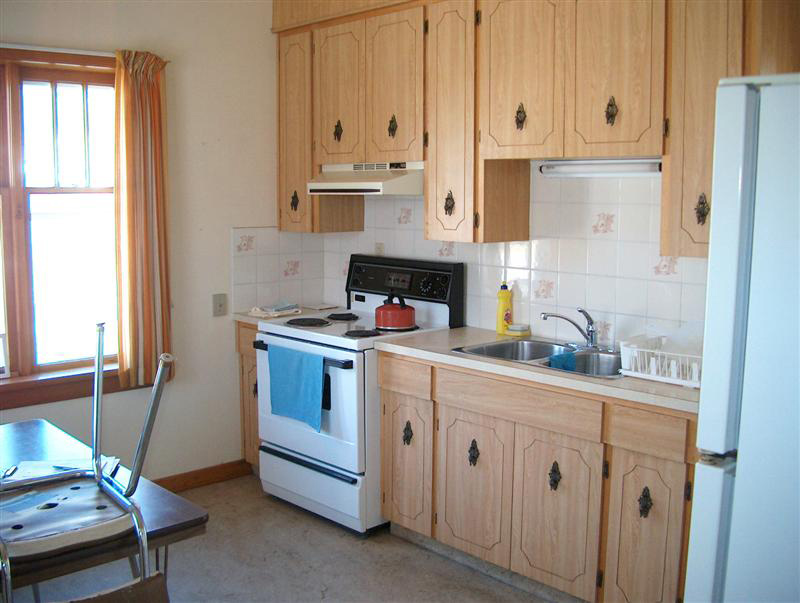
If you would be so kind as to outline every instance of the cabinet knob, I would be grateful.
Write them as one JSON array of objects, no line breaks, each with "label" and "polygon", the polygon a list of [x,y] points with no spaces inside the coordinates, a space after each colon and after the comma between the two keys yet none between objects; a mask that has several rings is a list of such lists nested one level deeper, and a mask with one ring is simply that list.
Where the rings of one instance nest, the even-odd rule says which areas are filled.
[{"label": "cabinet knob", "polygon": [[337,120],[334,130],[333,134],[334,138],[337,142],[340,142],[343,133],[343,129],[340,120]]},{"label": "cabinet knob", "polygon": [[647,518],[650,511],[653,506],[653,501],[651,497],[649,487],[644,486],[642,493],[638,499],[639,507],[640,517]]},{"label": "cabinet knob", "polygon": [[520,103],[518,107],[515,116],[515,120],[517,130],[522,130],[526,121],[527,117],[525,109],[523,103]]},{"label": "cabinet knob", "polygon": [[393,138],[395,137],[397,131],[398,125],[395,114],[393,114],[389,120],[388,131],[389,136]]},{"label": "cabinet knob", "polygon": [[298,209],[299,203],[299,199],[296,189],[291,196],[290,206],[291,210],[296,212]]},{"label": "cabinet knob", "polygon": [[548,474],[549,478],[549,485],[551,490],[557,490],[559,483],[562,478],[557,461],[554,461]]},{"label": "cabinet knob", "polygon": [[694,209],[698,225],[705,225],[707,218],[710,213],[710,206],[707,199],[705,193],[701,193],[698,198],[698,201]]},{"label": "cabinet knob", "polygon": [[455,206],[455,201],[451,190],[449,190],[447,195],[445,199],[444,208],[446,215],[451,216],[453,213]]},{"label": "cabinet knob", "polygon": [[611,96],[607,104],[605,111],[606,124],[613,126],[617,115],[619,110],[615,100],[614,96]]},{"label": "cabinet knob", "polygon": [[411,441],[413,437],[413,432],[411,426],[410,421],[406,421],[402,434],[403,445],[410,445]]},{"label": "cabinet knob", "polygon": [[470,446],[468,450],[468,457],[469,465],[476,466],[478,458],[480,454],[477,443],[475,439],[473,439]]},{"label": "cabinet knob", "polygon": [[258,384],[256,381],[253,385],[252,391],[253,397],[257,397],[258,393]]}]

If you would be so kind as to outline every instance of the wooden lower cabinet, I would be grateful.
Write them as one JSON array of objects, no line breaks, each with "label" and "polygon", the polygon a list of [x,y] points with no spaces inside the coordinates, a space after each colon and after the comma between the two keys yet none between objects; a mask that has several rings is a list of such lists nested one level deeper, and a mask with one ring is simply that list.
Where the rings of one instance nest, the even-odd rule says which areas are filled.
[{"label": "wooden lower cabinet", "polygon": [[257,472],[259,459],[258,410],[258,387],[256,354],[252,344],[256,337],[257,331],[256,326],[243,322],[236,322],[237,351],[239,356],[240,404],[242,447],[242,454],[244,458],[253,468]]},{"label": "wooden lower cabinet", "polygon": [[432,524],[432,465],[433,443],[433,402],[388,390],[381,390],[381,398],[383,407],[381,431],[382,435],[382,514],[388,520],[430,537]]},{"label": "wooden lower cabinet", "polygon": [[514,423],[439,404],[437,444],[437,456],[435,537],[443,543],[505,568],[510,567],[511,510],[514,442]]},{"label": "wooden lower cabinet", "polygon": [[610,467],[608,530],[604,584],[604,602],[673,602],[677,599],[682,535],[686,465],[619,448],[612,448]]},{"label": "wooden lower cabinet", "polygon": [[600,533],[603,451],[603,445],[523,425],[517,423],[515,437],[512,533],[511,538],[511,570],[586,600],[593,600],[595,594]]}]

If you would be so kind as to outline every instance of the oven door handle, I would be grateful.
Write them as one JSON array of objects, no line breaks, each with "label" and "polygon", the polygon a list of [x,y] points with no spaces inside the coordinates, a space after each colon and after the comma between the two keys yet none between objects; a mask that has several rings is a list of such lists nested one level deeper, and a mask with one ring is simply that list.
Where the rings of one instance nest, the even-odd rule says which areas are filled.
[{"label": "oven door handle", "polygon": [[316,472],[349,484],[354,485],[358,483],[357,479],[332,469],[327,468],[272,448],[262,445],[258,447],[260,451],[273,456]]},{"label": "oven door handle", "polygon": [[[354,368],[354,364],[352,360],[343,360],[333,359],[325,357],[324,360],[324,366],[327,368],[352,369]],[[260,340],[255,340],[253,343],[253,348],[264,351],[268,351],[268,344]]]}]

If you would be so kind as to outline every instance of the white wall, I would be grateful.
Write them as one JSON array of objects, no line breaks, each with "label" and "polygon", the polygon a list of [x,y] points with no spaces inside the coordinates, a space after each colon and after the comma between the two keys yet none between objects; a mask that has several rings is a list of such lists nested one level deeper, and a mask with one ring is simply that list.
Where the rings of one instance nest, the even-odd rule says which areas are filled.
[{"label": "white wall", "polygon": [[[150,478],[171,475],[241,458],[237,360],[231,317],[211,318],[211,294],[230,291],[230,228],[236,226],[275,226],[276,117],[276,37],[270,33],[272,5],[270,0],[227,2],[142,1],[2,0],[0,7],[0,42],[109,52],[121,48],[152,51],[166,59],[168,148],[169,233],[174,352],[178,360],[176,379],[167,385],[145,472]],[[135,444],[149,389],[106,396],[106,451],[128,457]],[[45,417],[86,440],[89,435],[90,400],[84,399],[4,411],[2,422]]]},{"label": "white wall", "polygon": [[531,324],[534,335],[573,342],[581,338],[572,325],[558,320],[542,321],[539,316],[542,311],[563,313],[582,323],[583,319],[574,309],[579,306],[587,308],[597,322],[599,339],[605,345],[618,345],[621,339],[643,333],[661,334],[687,324],[692,334],[702,335],[707,263],[706,259],[661,257],[659,248],[661,177],[587,178],[546,178],[540,175],[537,162],[532,163],[531,191],[531,240],[498,244],[446,243],[424,240],[422,197],[367,197],[364,233],[325,234],[323,247],[324,301],[343,303],[347,261],[351,253],[375,253],[393,256],[465,262],[467,270],[467,324],[494,330],[498,287],[504,278],[513,289],[514,321]]}]

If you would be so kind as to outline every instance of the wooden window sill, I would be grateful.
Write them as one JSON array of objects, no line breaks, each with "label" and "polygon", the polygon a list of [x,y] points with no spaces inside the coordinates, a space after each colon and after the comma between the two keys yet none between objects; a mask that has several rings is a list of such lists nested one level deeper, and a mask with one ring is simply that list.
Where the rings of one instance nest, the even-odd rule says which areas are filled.
[{"label": "wooden window sill", "polygon": [[[33,405],[80,398],[92,395],[93,385],[93,367],[88,366],[18,377],[13,377],[0,380],[0,410],[5,410]],[[121,391],[117,371],[117,365],[106,365],[104,372],[104,393],[111,393]]]}]

